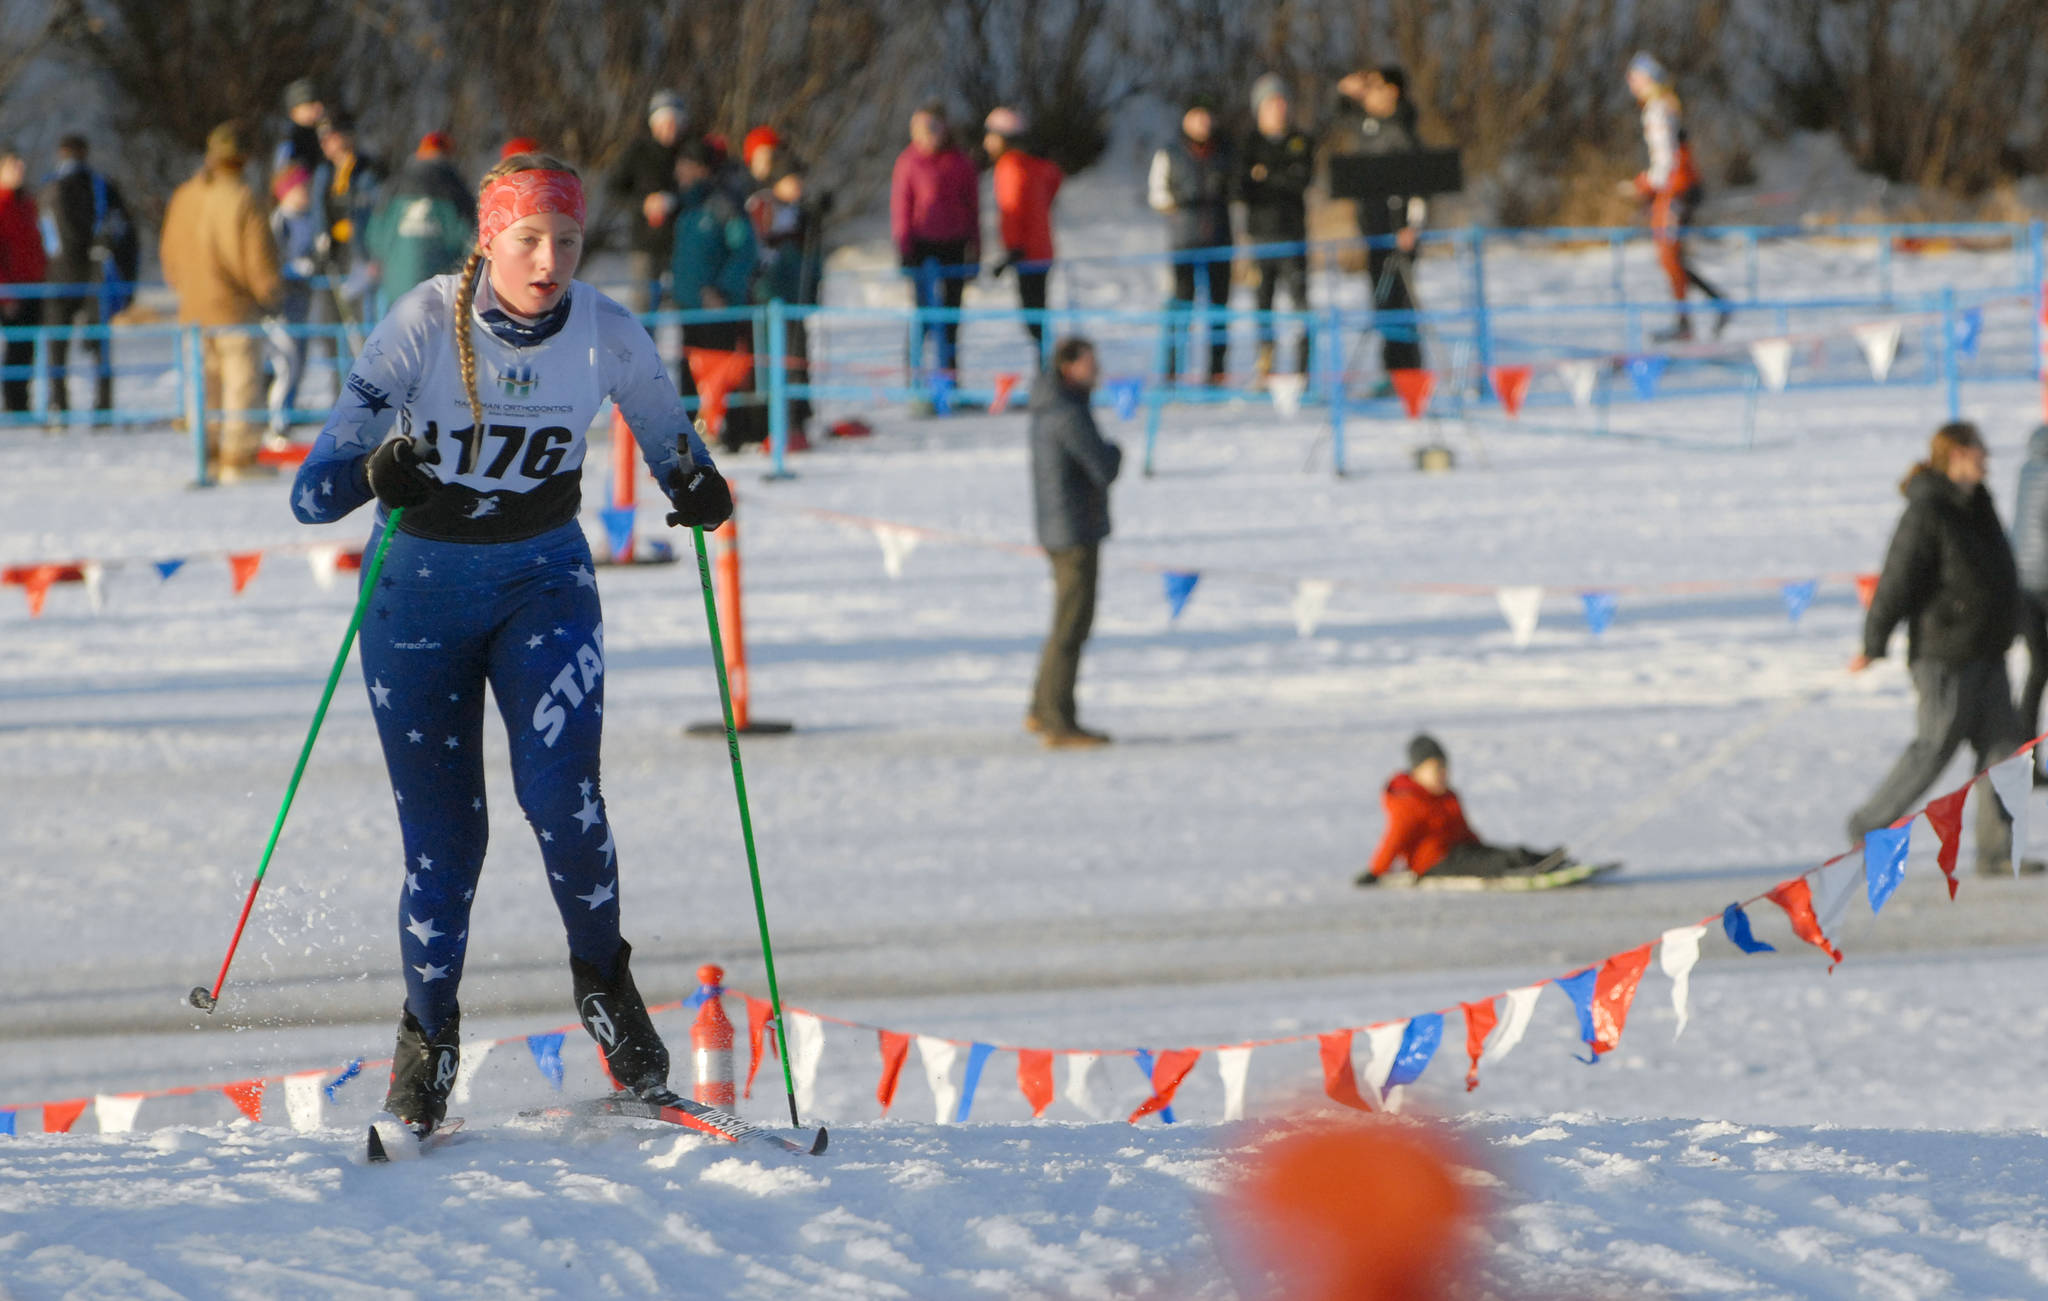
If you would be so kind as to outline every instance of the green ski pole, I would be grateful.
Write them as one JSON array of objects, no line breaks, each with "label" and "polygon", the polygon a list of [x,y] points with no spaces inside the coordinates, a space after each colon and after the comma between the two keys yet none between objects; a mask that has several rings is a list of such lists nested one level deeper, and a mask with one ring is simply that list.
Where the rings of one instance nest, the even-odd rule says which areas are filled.
[{"label": "green ski pole", "polygon": [[190,1005],[211,1014],[215,1007],[302,778],[327,711],[359,629],[367,604],[375,591],[386,553],[403,513],[403,508],[394,508],[387,519],[384,533],[360,585],[360,590],[344,639],[333,663],[307,735],[279,809],[227,952],[212,988],[197,985],[188,994]]}]

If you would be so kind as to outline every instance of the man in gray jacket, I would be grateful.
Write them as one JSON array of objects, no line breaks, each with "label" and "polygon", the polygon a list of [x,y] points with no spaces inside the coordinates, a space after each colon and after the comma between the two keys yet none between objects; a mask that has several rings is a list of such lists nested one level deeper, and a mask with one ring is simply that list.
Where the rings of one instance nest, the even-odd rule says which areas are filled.
[{"label": "man in gray jacket", "polygon": [[1037,379],[1029,401],[1029,436],[1037,537],[1050,558],[1055,590],[1052,626],[1043,648],[1026,729],[1040,734],[1048,748],[1079,748],[1106,745],[1110,737],[1078,726],[1074,693],[1081,651],[1091,629],[1096,602],[1100,543],[1111,534],[1107,492],[1121,465],[1121,448],[1101,437],[1090,408],[1090,396],[1100,377],[1094,345],[1082,337],[1067,337],[1055,346],[1053,367]]}]

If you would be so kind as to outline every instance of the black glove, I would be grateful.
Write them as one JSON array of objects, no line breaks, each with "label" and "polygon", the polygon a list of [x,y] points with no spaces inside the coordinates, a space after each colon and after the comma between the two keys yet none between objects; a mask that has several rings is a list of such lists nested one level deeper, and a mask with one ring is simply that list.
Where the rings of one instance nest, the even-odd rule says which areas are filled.
[{"label": "black glove", "polygon": [[680,467],[669,474],[667,482],[670,498],[676,509],[666,516],[667,524],[711,529],[721,525],[733,515],[733,499],[729,485],[713,465],[693,465]]},{"label": "black glove", "polygon": [[1380,884],[1380,877],[1375,875],[1368,869],[1357,876],[1354,880],[1354,885],[1361,887],[1374,887]]},{"label": "black glove", "polygon": [[382,443],[367,459],[365,471],[368,484],[380,503],[389,508],[409,508],[424,502],[442,485],[425,467],[411,438],[402,436]]},{"label": "black glove", "polygon": [[992,278],[999,278],[1007,272],[1013,271],[1019,262],[1023,260],[1018,251],[1014,250],[1007,250],[1004,258],[995,266],[990,274]]}]

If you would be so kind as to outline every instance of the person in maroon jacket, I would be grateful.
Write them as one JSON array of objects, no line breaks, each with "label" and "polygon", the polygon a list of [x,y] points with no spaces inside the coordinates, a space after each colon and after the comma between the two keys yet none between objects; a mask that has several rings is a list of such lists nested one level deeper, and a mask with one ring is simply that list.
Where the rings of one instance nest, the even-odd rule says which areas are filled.
[{"label": "person in maroon jacket", "polygon": [[[919,307],[957,309],[962,302],[966,279],[975,273],[980,257],[979,175],[974,165],[953,141],[941,106],[930,104],[917,110],[910,119],[911,141],[894,162],[891,190],[891,234],[904,269],[915,277]],[[957,365],[957,321],[946,321],[937,326],[937,371],[951,373]],[[935,331],[929,325],[912,334],[911,370],[922,371],[926,337]]]},{"label": "person in maroon jacket", "polygon": [[[41,285],[46,273],[46,257],[36,202],[26,187],[26,160],[12,147],[0,146],[0,325],[11,327],[40,325],[41,298],[9,294],[7,286]],[[4,394],[4,410],[8,415],[25,414],[30,410],[30,381],[33,369],[34,341],[28,338],[8,337],[0,359],[0,394]]]}]

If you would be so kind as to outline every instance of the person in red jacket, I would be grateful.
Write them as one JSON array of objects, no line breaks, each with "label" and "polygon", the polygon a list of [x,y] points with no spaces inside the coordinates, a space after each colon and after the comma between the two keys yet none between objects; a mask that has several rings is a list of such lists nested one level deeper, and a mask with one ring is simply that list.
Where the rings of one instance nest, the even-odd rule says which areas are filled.
[{"label": "person in red jacket", "polygon": [[[36,202],[26,186],[26,160],[12,147],[0,146],[0,324],[11,327],[41,324],[42,298],[10,295],[7,286],[32,285],[40,287],[46,273],[46,255]],[[30,410],[30,389],[35,347],[33,339],[9,337],[0,353],[0,393],[4,393],[5,414],[24,415]]]},{"label": "person in red jacket", "polygon": [[1449,785],[1448,758],[1440,743],[1427,734],[1418,734],[1408,745],[1409,770],[1392,777],[1382,797],[1388,824],[1370,866],[1354,880],[1360,886],[1376,885],[1400,861],[1415,875],[1498,877],[1531,870],[1561,857],[1562,850],[1546,852],[1519,846],[1495,846],[1482,841],[1467,823],[1458,797]]},{"label": "person in red jacket", "polygon": [[[910,142],[894,163],[891,187],[891,230],[903,269],[914,276],[919,308],[960,308],[967,278],[971,277],[980,260],[979,175],[974,165],[954,143],[941,107],[933,103],[917,110],[910,119]],[[942,374],[956,371],[957,320],[938,323],[937,366]],[[935,329],[928,326],[912,334],[911,370],[922,371],[925,340]]]},{"label": "person in red jacket", "polygon": [[1673,326],[1654,335],[1659,342],[1690,340],[1693,331],[1685,306],[1689,287],[1696,286],[1719,308],[1713,332],[1718,336],[1731,318],[1720,290],[1698,273],[1687,258],[1682,237],[1701,201],[1701,182],[1685,129],[1680,101],[1671,84],[1671,77],[1658,60],[1646,52],[1638,52],[1628,67],[1627,84],[1642,110],[1641,119],[1649,165],[1626,185],[1649,208],[1651,232],[1679,314]]},{"label": "person in red jacket", "polygon": [[[1055,163],[1025,151],[1018,143],[1027,128],[1023,115],[1013,108],[998,107],[985,118],[984,148],[992,161],[993,186],[1005,256],[994,272],[997,276],[1010,269],[1016,273],[1021,306],[1028,312],[1045,310],[1050,265],[1055,257],[1050,210],[1065,176]],[[1026,318],[1026,328],[1042,353],[1044,340],[1043,318]]]}]

